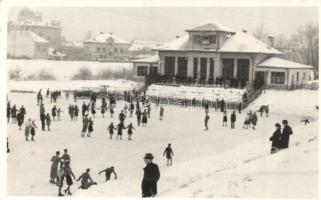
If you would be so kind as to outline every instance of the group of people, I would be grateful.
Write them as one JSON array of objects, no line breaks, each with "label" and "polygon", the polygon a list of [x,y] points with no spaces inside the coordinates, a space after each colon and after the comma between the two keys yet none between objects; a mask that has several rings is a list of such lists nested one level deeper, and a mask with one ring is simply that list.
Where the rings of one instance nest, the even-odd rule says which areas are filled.
[{"label": "group of people", "polygon": [[283,130],[280,124],[278,123],[275,124],[275,128],[276,128],[273,134],[269,139],[272,143],[271,150],[271,154],[273,154],[277,152],[282,149],[285,149],[289,147],[289,143],[290,137],[293,133],[292,128],[288,125],[288,121],[286,120],[282,120]]}]

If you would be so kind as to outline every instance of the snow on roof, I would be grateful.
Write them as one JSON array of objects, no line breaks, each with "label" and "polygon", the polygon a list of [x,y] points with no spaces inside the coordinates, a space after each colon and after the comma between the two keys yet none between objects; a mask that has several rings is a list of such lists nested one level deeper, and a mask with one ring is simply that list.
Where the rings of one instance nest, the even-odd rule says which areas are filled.
[{"label": "snow on roof", "polygon": [[162,45],[155,49],[156,50],[186,50],[185,48],[187,43],[189,39],[189,36],[188,35],[184,35],[184,36],[178,38]]},{"label": "snow on roof", "polygon": [[313,69],[313,66],[306,65],[304,64],[298,63],[291,61],[275,57],[271,57],[263,61],[256,66],[261,67],[266,67],[281,68],[298,69]]},{"label": "snow on roof", "polygon": [[8,33],[17,35],[14,37],[18,37],[20,36],[24,37],[26,36],[30,36],[30,37],[34,42],[39,43],[49,43],[49,41],[41,37],[35,33],[31,31],[26,31],[22,30],[24,31],[11,31]]},{"label": "snow on roof", "polygon": [[83,41],[74,41],[72,42],[63,42],[63,46],[73,47],[82,48],[83,48]]},{"label": "snow on roof", "polygon": [[161,45],[161,42],[156,41],[152,41],[138,40],[134,40],[132,44],[128,50],[129,51],[136,51],[143,50],[145,48],[150,49],[154,49]]},{"label": "snow on roof", "polygon": [[100,33],[98,36],[91,38],[85,41],[86,42],[101,43],[105,43],[110,41],[114,43],[125,44],[129,44],[129,42],[120,38],[116,36],[111,33],[105,34],[107,33]]},{"label": "snow on roof", "polygon": [[151,56],[146,58],[133,60],[132,62],[137,63],[158,63],[159,61],[159,56],[157,55],[155,56]]},{"label": "snow on roof", "polygon": [[277,54],[281,54],[283,53],[277,50],[278,49],[271,48],[265,43],[257,39],[253,36],[247,33],[239,32],[237,32],[237,33],[233,35],[223,43],[222,47],[218,50],[221,52],[233,52],[254,53],[260,53]]},{"label": "snow on roof", "polygon": [[233,30],[225,26],[220,23],[216,22],[215,23],[209,22],[207,23],[206,23],[202,25],[195,27],[196,28],[186,30],[187,32],[192,31],[219,31],[230,32],[234,32]]},{"label": "snow on roof", "polygon": [[23,20],[19,22],[19,25],[32,26],[41,26],[45,27],[60,28],[60,25],[59,27],[60,23],[59,25],[54,23],[53,24],[51,23],[45,23],[40,21],[36,21],[28,19],[24,20]]}]

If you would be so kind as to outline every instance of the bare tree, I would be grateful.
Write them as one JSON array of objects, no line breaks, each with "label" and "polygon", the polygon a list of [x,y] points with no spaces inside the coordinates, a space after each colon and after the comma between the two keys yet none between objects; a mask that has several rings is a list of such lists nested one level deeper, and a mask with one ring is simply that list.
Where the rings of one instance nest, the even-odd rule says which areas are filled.
[{"label": "bare tree", "polygon": [[254,38],[255,37],[259,40],[264,41],[262,42],[267,42],[267,38],[269,34],[264,25],[262,24],[260,25],[258,25],[254,31],[253,34]]}]

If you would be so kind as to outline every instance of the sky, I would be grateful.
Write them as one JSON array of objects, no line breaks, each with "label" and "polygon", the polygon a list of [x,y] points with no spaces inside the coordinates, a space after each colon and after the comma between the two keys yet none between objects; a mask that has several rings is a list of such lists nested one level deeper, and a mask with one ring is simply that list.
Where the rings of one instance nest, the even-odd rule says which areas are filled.
[{"label": "sky", "polygon": [[[181,36],[186,34],[185,30],[209,22],[218,22],[235,30],[240,31],[244,29],[252,33],[258,26],[263,25],[270,35],[275,36],[282,34],[288,37],[295,33],[298,27],[308,23],[318,23],[318,7],[38,7],[33,9],[41,12],[44,23],[57,17],[61,21],[62,29],[62,35],[69,41],[75,41],[82,40],[87,31],[91,31],[93,35],[97,35],[101,32],[112,33],[127,41],[131,41],[135,39],[156,40],[163,42],[169,41],[175,39],[176,34]],[[11,8],[8,17],[9,20],[16,21],[18,13],[22,7]]]}]

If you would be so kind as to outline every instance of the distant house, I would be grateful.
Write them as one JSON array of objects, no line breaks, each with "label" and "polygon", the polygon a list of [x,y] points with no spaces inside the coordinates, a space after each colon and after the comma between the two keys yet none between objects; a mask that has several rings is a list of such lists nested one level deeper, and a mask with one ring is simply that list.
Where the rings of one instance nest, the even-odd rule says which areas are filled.
[{"label": "distant house", "polygon": [[84,56],[84,50],[83,41],[78,41],[76,42],[63,42],[61,46],[58,50],[62,53],[65,54],[64,60],[76,61],[80,61],[85,59]]},{"label": "distant house", "polygon": [[156,52],[152,50],[154,49],[161,45],[162,43],[157,41],[139,40],[134,40],[128,50],[129,54],[131,58],[143,58],[148,57],[152,55],[155,55],[156,53]]},{"label": "distant house", "polygon": [[130,43],[118,37],[111,33],[107,34],[106,34],[102,32],[97,36],[84,41],[83,43],[84,47],[84,56],[85,60],[91,61],[108,60],[127,60],[129,56],[128,53],[128,49],[130,45]]},{"label": "distant house", "polygon": [[10,31],[8,33],[7,48],[8,56],[14,58],[19,58],[40,59],[47,59],[48,55],[49,41],[41,37],[35,33],[30,31]]},{"label": "distant house", "polygon": [[[191,79],[206,82],[210,81],[214,82],[218,78],[226,80],[239,79],[244,80],[248,86],[252,86],[254,82],[258,81],[265,84],[268,87],[273,87],[288,88],[293,84],[302,84],[313,78],[312,66],[303,65],[277,58],[283,53],[274,48],[272,44],[266,44],[245,32],[237,32],[225,26],[218,23],[207,23],[197,27],[186,30],[187,34],[174,40],[155,48],[159,55],[158,68],[158,74],[168,80],[172,80],[175,76],[175,80],[182,80]],[[141,77],[142,73],[136,68],[136,75]],[[143,66],[139,62],[135,61],[135,66]]]}]

